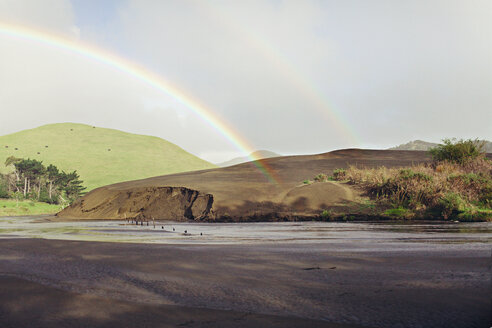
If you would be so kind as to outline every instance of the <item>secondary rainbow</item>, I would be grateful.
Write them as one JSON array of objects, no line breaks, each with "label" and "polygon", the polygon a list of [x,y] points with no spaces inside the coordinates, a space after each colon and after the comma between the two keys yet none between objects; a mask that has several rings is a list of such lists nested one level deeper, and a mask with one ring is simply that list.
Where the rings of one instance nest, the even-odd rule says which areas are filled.
[{"label": "secondary rainbow", "polygon": [[250,47],[257,50],[263,57],[267,59],[270,65],[276,68],[279,74],[285,76],[286,80],[294,86],[299,93],[303,95],[307,101],[307,105],[310,111],[317,111],[346,142],[351,146],[357,146],[361,144],[360,138],[352,127],[343,116],[341,112],[331,105],[326,97],[313,82],[294,65],[281,50],[277,48],[262,35],[254,32],[254,30],[234,19],[222,8],[210,2],[202,1],[196,3],[215,20],[223,23],[228,31],[234,31],[243,42],[247,42]]},{"label": "secondary rainbow", "polygon": [[69,39],[30,28],[15,25],[0,23],[0,34],[13,38],[35,42],[39,43],[83,56],[102,63],[133,77],[163,92],[172,97],[184,105],[214,129],[239,150],[249,156],[255,165],[271,183],[279,183],[274,173],[264,162],[249,155],[254,151],[247,141],[236,132],[231,129],[227,124],[210,110],[182,90],[177,88],[160,76],[152,72],[137,64],[103,50],[94,46],[78,41],[69,40]]}]

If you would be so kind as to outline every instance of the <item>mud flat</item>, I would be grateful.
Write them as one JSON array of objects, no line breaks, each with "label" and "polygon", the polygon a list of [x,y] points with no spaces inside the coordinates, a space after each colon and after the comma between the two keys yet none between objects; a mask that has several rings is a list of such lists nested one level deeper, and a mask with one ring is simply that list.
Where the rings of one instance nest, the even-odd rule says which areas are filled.
[{"label": "mud flat", "polygon": [[[444,225],[339,224],[327,225],[325,231],[316,224],[313,230],[303,224],[288,223],[276,229],[273,223],[239,225],[237,229],[247,229],[241,233],[257,236],[254,242],[243,241],[221,245],[206,242],[189,244],[126,243],[62,240],[31,239],[19,232],[18,238],[8,235],[0,235],[0,327],[135,327],[335,327],[339,324],[368,327],[489,327],[491,306],[490,287],[492,228],[491,223]],[[195,229],[201,225],[183,225],[176,228]],[[296,233],[307,228],[303,238],[296,239]],[[234,230],[233,224],[226,224],[222,231]],[[280,229],[282,238],[267,237],[275,234]],[[223,224],[209,224],[214,228]],[[330,235],[330,228],[338,233]]]}]

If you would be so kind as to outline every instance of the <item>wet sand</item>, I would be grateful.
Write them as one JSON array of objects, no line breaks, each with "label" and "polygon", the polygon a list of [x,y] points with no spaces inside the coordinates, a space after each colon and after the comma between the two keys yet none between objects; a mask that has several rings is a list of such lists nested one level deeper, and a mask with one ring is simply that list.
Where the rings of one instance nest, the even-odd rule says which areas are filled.
[{"label": "wet sand", "polygon": [[388,241],[381,237],[368,244],[350,240],[333,242],[301,243],[286,242],[227,245],[179,245],[74,241],[35,239],[0,239],[0,327],[135,327],[338,327],[333,323],[377,327],[489,327],[491,306],[491,244],[487,242],[413,241],[395,239]]},{"label": "wet sand", "polygon": [[0,276],[0,323],[3,328],[26,327],[34,328],[51,327],[185,327],[277,327],[350,328],[355,326],[332,324],[327,322],[307,319],[256,314],[177,306],[145,304],[111,299],[92,295],[69,292],[18,278],[7,276]]}]

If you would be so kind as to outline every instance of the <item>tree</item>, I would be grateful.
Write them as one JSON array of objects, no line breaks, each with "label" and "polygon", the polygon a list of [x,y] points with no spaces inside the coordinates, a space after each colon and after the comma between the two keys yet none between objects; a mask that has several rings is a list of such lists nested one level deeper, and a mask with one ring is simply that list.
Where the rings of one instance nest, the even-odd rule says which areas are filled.
[{"label": "tree", "polygon": [[13,157],[15,156],[11,156],[7,158],[5,162],[5,166],[7,167],[14,164],[19,162],[23,160],[24,159]]},{"label": "tree", "polygon": [[[11,156],[5,162],[6,167],[13,166],[13,172],[11,173],[0,175],[0,194],[11,197],[15,196],[17,200],[20,197],[42,200],[49,203],[56,202],[60,199],[64,202],[67,202],[63,197],[67,197],[69,201],[73,201],[82,195],[86,189],[77,171],[67,173],[58,169],[55,165],[51,164],[45,167],[42,162],[34,159],[24,159]],[[2,192],[4,183],[8,185],[8,192]]]},{"label": "tree", "polygon": [[435,161],[449,161],[457,163],[462,165],[478,157],[483,156],[484,150],[485,142],[477,139],[474,140],[470,139],[466,140],[460,139],[461,140],[451,139],[443,139],[443,144],[440,144],[435,147],[430,149],[429,151]]},{"label": "tree", "polygon": [[83,181],[79,179],[80,177],[76,171],[70,172],[71,173],[66,173],[62,171],[60,180],[61,182],[61,187],[70,201],[74,200],[81,196],[86,188],[82,186]]},{"label": "tree", "polygon": [[48,184],[48,191],[49,199],[52,200],[53,191],[54,187],[56,187],[60,181],[62,177],[57,167],[51,164],[46,168],[46,176]]},{"label": "tree", "polygon": [[40,191],[41,187],[41,180],[46,170],[44,166],[41,161],[38,161],[34,159],[23,159],[14,163],[15,168],[24,179],[24,184],[23,193],[25,198],[31,191],[31,181],[34,185],[37,179],[38,187],[37,193],[39,198]]},{"label": "tree", "polygon": [[5,179],[7,183],[8,189],[9,194],[13,188],[10,187],[14,187],[18,192],[20,190],[18,184],[20,180],[20,176],[15,166],[15,164],[23,160],[14,156],[11,156],[6,159],[5,164],[6,167],[13,166],[13,173],[14,177],[13,177],[9,174],[5,175]]}]

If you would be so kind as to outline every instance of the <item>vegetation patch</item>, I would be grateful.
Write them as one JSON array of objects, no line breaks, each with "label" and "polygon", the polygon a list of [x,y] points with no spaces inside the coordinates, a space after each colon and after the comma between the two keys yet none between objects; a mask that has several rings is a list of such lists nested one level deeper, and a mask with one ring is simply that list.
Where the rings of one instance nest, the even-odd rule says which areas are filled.
[{"label": "vegetation patch", "polygon": [[483,143],[476,140],[455,140],[445,139],[443,143],[430,150],[433,159],[432,163],[416,165],[402,168],[391,168],[383,167],[367,169],[351,166],[347,169],[338,169],[333,171],[333,178],[338,181],[347,181],[351,184],[361,187],[374,202],[376,212],[383,217],[401,219],[425,218],[462,220],[467,221],[492,221],[492,163],[483,154]]},{"label": "vegetation patch", "polygon": [[5,166],[12,168],[10,173],[6,174],[0,174],[0,199],[3,199],[0,205],[0,214],[5,215],[47,214],[57,212],[81,196],[85,189],[77,171],[69,172],[60,171],[56,166],[50,164],[46,166],[40,161],[33,159],[24,159],[11,156],[5,162]]},{"label": "vegetation patch", "polygon": [[397,219],[404,219],[411,218],[411,212],[409,209],[398,207],[400,208],[395,208],[387,209],[387,210],[383,212],[383,214],[389,217]]},{"label": "vegetation patch", "polygon": [[28,200],[2,199],[0,199],[0,216],[15,216],[30,215],[49,214],[53,214],[59,212],[63,207],[62,205],[43,203],[45,202],[39,202]]}]

